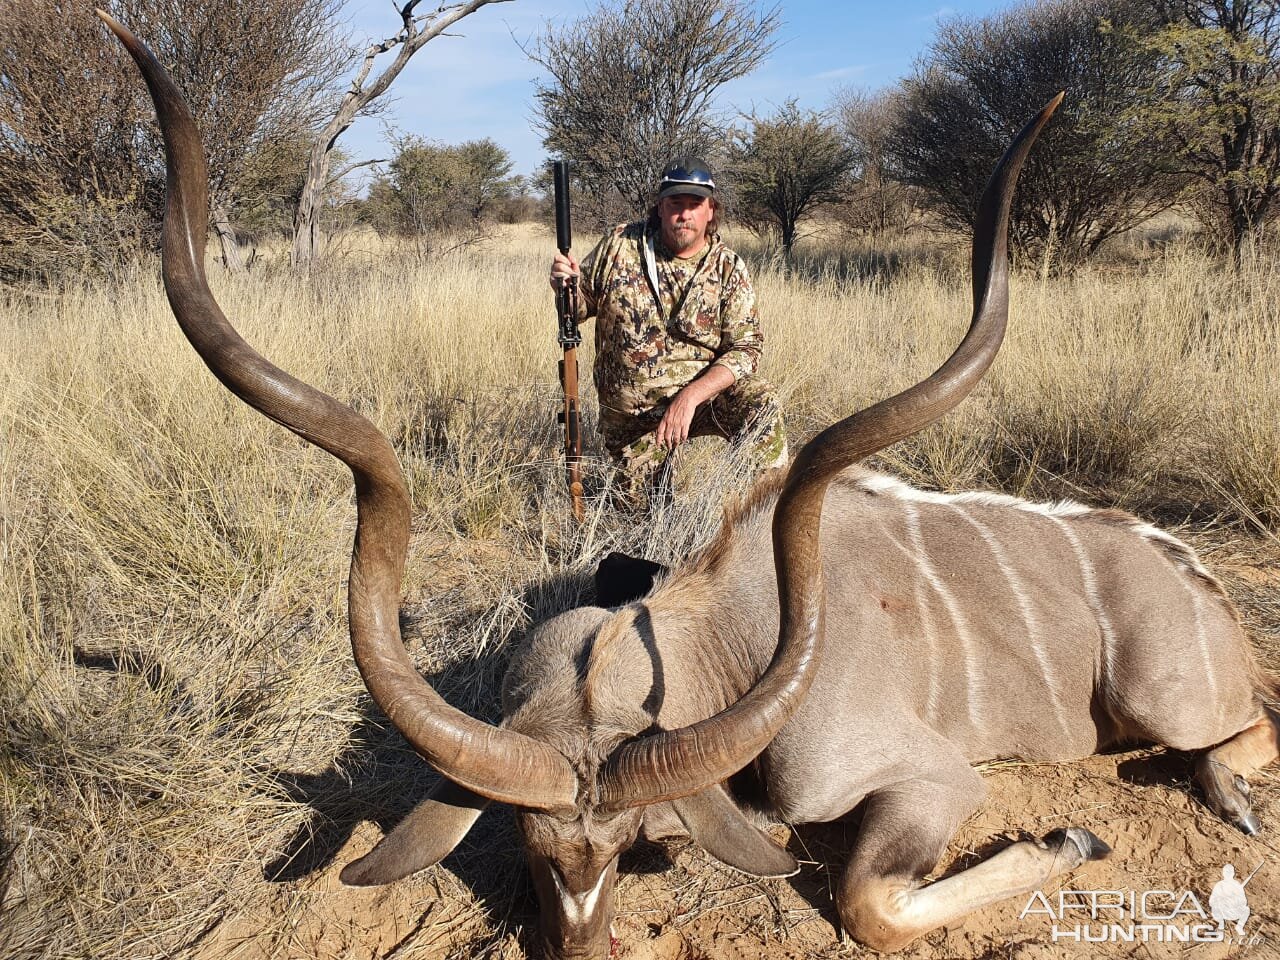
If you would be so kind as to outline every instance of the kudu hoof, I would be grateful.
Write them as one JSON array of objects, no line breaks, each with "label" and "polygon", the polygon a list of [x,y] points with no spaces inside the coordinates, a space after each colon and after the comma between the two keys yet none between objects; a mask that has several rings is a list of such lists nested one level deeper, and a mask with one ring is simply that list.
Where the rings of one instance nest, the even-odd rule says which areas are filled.
[{"label": "kudu hoof", "polygon": [[1232,823],[1246,835],[1251,836],[1260,833],[1260,825],[1249,804],[1250,786],[1243,776],[1235,775],[1232,779],[1232,785],[1243,799],[1244,807],[1243,811],[1237,811],[1234,816],[1228,817],[1228,822]]},{"label": "kudu hoof", "polygon": [[1069,827],[1055,830],[1046,835],[1043,842],[1050,848],[1069,849],[1068,845],[1078,853],[1080,863],[1104,859],[1112,852],[1112,848],[1088,829],[1076,827]]},{"label": "kudu hoof", "polygon": [[1252,811],[1249,799],[1250,787],[1245,777],[1232,773],[1224,764],[1202,757],[1197,770],[1200,785],[1204,792],[1206,805],[1225,821],[1235,826],[1246,835],[1253,836],[1260,832],[1260,824]]}]

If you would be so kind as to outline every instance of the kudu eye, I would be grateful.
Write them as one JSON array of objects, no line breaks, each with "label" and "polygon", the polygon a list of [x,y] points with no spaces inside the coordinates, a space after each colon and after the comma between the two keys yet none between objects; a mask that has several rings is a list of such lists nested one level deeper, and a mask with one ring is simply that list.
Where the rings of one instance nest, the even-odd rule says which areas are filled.
[{"label": "kudu eye", "polygon": [[622,814],[622,810],[613,810],[606,808],[595,808],[590,811],[589,815],[592,822],[602,825],[614,823]]}]

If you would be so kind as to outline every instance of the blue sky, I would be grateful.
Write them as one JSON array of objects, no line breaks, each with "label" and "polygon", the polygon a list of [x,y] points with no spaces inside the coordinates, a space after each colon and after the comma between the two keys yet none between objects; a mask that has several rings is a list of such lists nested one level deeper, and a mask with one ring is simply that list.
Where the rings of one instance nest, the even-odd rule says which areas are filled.
[{"label": "blue sky", "polygon": [[[457,24],[449,35],[433,39],[415,57],[391,89],[392,102],[382,118],[361,120],[338,142],[359,159],[389,156],[384,129],[388,120],[399,130],[449,144],[488,136],[510,151],[517,173],[529,174],[546,159],[538,136],[531,128],[534,83],[543,73],[519,48],[539,35],[546,24],[565,23],[582,16],[597,4],[586,0],[516,0],[488,5]],[[776,35],[778,45],[767,61],[751,74],[723,88],[718,107],[728,115],[755,109],[763,112],[793,96],[805,107],[822,110],[838,87],[853,85],[871,90],[891,84],[906,73],[931,42],[939,18],[982,16],[1009,5],[1011,0],[952,0],[944,5],[936,0],[898,0],[836,3],[817,0],[789,0],[780,4],[783,24]],[[388,0],[354,0],[347,6],[355,39],[391,36],[398,19]]]}]

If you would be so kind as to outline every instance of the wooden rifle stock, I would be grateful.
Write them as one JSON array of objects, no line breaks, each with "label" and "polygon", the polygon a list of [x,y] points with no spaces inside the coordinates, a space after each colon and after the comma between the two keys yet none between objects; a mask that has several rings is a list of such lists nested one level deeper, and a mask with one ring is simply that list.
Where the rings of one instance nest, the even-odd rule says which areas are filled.
[{"label": "wooden rifle stock", "polygon": [[[564,446],[567,482],[575,518],[581,522],[585,516],[580,464],[581,456],[577,347],[581,341],[577,320],[578,296],[577,277],[568,277],[562,284],[556,296],[559,325],[558,339],[563,351],[559,372],[564,400],[559,418],[564,427]],[[554,161],[553,173],[558,251],[567,256],[571,246],[571,225],[569,205],[568,161]]]}]

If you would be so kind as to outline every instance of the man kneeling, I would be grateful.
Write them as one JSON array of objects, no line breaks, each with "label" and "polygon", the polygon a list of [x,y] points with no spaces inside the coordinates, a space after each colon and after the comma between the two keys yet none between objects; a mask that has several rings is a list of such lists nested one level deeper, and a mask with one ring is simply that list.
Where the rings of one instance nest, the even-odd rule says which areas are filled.
[{"label": "man kneeling", "polygon": [[694,157],[679,157],[665,169],[658,187],[657,201],[645,220],[617,226],[596,245],[580,266],[571,255],[556,255],[550,272],[553,288],[572,275],[579,278],[579,322],[596,317],[594,380],[599,394],[601,434],[619,470],[619,488],[629,502],[637,503],[661,481],[660,468],[674,449],[690,437],[713,435],[735,442],[750,440],[753,460],[759,470],[787,463],[787,442],[775,388],[756,375],[763,344],[754,293],[744,261],[720,240],[715,182],[705,163]]}]

